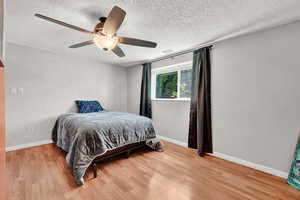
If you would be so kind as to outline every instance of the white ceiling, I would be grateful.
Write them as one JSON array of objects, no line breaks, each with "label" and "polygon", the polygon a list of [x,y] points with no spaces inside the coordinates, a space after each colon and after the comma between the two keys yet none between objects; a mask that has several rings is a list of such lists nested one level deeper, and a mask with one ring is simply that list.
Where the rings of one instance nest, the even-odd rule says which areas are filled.
[{"label": "white ceiling", "polygon": [[[163,51],[173,50],[175,52],[193,47],[197,45],[233,34],[247,32],[293,21],[300,18],[300,0],[6,0],[6,40],[9,42],[46,50],[52,52],[63,54],[68,54],[96,59],[106,63],[110,63],[123,66],[127,66],[138,61],[150,59],[165,55]],[[89,46],[78,49],[68,49],[69,45],[91,39],[89,35],[54,24],[44,21],[33,16],[36,13],[43,14],[92,31],[94,26],[97,23],[100,16],[106,16],[115,4],[126,10],[127,14],[126,18],[117,35],[133,37],[154,41],[158,43],[158,47],[155,49],[144,48],[121,45],[127,57],[122,58],[118,58],[111,52],[105,52],[93,46]]]}]

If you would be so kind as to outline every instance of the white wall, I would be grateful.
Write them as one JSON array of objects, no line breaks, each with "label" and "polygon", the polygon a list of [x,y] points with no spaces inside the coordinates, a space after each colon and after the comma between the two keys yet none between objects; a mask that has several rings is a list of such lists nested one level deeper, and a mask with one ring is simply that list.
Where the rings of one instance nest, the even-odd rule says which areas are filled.
[{"label": "white wall", "polygon": [[[31,48],[8,43],[6,55],[6,66],[5,70],[6,76],[6,114],[7,136],[7,146],[12,146],[46,140],[51,138],[51,130],[58,115],[68,112],[77,111],[73,101],[79,99],[99,100],[104,108],[120,111],[127,111],[127,89],[126,70],[123,68],[101,64],[99,61],[79,59],[75,57],[69,57]],[[12,95],[12,88],[23,88],[23,95]]]},{"label": "white wall", "polygon": [[[300,129],[300,94],[299,90],[300,80],[300,61],[299,57],[300,43],[299,37],[300,33],[300,21],[291,24],[260,32],[224,41],[216,44],[212,51],[212,85],[213,133],[214,151],[239,158],[244,160],[276,169],[281,171],[288,172],[292,156]],[[165,136],[187,143],[189,107],[189,102],[155,102],[153,104],[153,119],[159,135]],[[138,104],[141,70],[136,66],[128,69],[128,108],[130,112],[136,112]],[[136,84],[132,82],[139,80]]]},{"label": "white wall", "polygon": [[213,51],[213,63],[212,67],[213,81],[212,89],[213,93],[213,130],[215,151],[241,158],[245,160],[283,171],[288,172],[290,165],[290,161],[294,151],[300,129],[300,94],[299,90],[300,82],[300,61],[299,57],[300,43],[299,37],[300,33],[300,23],[298,22],[266,31],[218,43]]},{"label": "white wall", "polygon": [[128,110],[127,111],[132,113],[139,114],[140,95],[141,91],[142,70],[142,66],[138,65],[138,66],[131,67],[127,69],[127,108]]}]

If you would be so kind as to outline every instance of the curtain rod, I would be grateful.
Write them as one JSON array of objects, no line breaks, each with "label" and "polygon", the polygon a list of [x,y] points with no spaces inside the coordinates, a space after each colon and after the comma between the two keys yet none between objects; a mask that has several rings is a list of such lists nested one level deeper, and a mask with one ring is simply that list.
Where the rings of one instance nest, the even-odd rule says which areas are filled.
[{"label": "curtain rod", "polygon": [[206,47],[211,48],[215,45],[211,44],[204,44],[206,45],[201,45],[201,46],[189,49],[175,53],[168,55],[153,59],[146,61],[147,62],[155,62],[171,58],[182,55],[189,53],[190,53],[201,48],[205,48]]}]

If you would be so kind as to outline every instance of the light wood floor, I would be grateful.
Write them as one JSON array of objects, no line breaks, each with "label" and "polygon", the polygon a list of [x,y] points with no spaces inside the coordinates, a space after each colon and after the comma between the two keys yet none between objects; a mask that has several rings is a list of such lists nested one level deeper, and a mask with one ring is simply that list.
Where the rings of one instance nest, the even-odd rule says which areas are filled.
[{"label": "light wood floor", "polygon": [[287,185],[285,180],[277,177],[210,156],[203,158],[199,157],[195,151],[169,143],[165,142],[165,152],[161,153],[157,152],[143,152],[134,154],[128,159],[123,158],[105,163],[99,167],[99,175],[97,179],[93,179],[92,171],[88,170],[87,172],[85,185],[79,187],[75,185],[71,172],[65,162],[65,154],[52,144],[10,152],[7,153],[7,160],[9,191],[9,199],[14,200],[60,200],[64,199],[71,200],[106,200],[110,199],[117,200],[157,200],[162,199],[179,200],[232,200],[239,199],[243,200],[254,199],[266,200],[273,199],[279,200],[300,199],[300,192]]}]

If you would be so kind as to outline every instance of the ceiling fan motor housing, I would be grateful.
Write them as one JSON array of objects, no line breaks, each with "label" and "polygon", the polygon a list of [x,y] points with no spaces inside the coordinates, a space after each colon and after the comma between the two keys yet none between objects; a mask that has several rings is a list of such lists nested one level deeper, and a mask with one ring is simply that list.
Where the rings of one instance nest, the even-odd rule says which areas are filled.
[{"label": "ceiling fan motor housing", "polygon": [[100,17],[99,19],[100,23],[99,23],[95,26],[94,31],[96,33],[101,32],[103,30],[104,24],[107,18],[105,17]]},{"label": "ceiling fan motor housing", "polygon": [[100,17],[99,20],[100,22],[104,23],[106,21],[107,17]]}]

